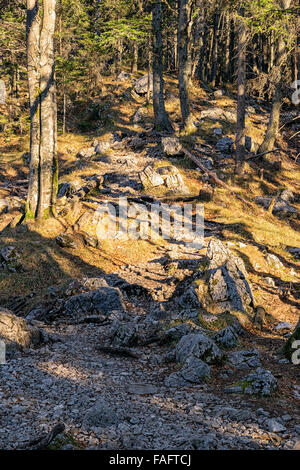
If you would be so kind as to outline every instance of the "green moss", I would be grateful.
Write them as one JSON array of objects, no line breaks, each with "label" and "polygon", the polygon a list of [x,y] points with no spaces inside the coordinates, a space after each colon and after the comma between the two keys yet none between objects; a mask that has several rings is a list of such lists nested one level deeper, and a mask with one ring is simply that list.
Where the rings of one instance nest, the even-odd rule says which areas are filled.
[{"label": "green moss", "polygon": [[30,203],[26,203],[25,209],[25,213],[24,220],[33,220],[35,217],[35,215],[31,208]]},{"label": "green moss", "polygon": [[67,434],[61,434],[55,438],[51,444],[49,444],[48,449],[51,450],[61,450],[65,445],[70,444],[75,448],[73,449],[79,449],[80,445],[78,441],[70,434],[66,433]]}]

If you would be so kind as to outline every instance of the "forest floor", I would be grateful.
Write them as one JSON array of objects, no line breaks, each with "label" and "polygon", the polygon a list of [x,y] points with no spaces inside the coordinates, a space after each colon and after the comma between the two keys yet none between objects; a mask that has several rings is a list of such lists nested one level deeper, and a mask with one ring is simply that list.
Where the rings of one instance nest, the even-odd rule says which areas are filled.
[{"label": "forest floor", "polygon": [[[105,240],[97,248],[85,243],[81,233],[74,230],[75,222],[63,218],[38,224],[27,223],[15,226],[13,222],[20,214],[19,209],[11,209],[0,215],[1,247],[13,246],[19,254],[22,269],[11,272],[3,264],[0,270],[0,305],[23,317],[39,307],[48,312],[57,304],[82,291],[80,284],[84,278],[116,279],[133,288],[123,295],[129,318],[151,316],[155,319],[161,310],[172,326],[184,321],[180,312],[170,310],[175,290],[195,274],[212,237],[219,239],[245,263],[256,305],[262,305],[272,318],[272,322],[262,328],[247,324],[247,333],[240,338],[237,350],[258,350],[263,368],[271,371],[278,382],[278,390],[270,397],[228,395],[223,388],[242,379],[249,371],[222,365],[212,367],[211,377],[206,383],[185,387],[170,388],[165,385],[165,378],[178,367],[161,360],[171,347],[155,343],[137,348],[138,358],[118,357],[96,350],[96,346],[109,343],[112,325],[76,324],[63,317],[48,322],[40,318],[34,323],[53,339],[42,346],[17,353],[1,366],[0,393],[0,449],[20,448],[26,440],[51,429],[58,421],[66,425],[65,434],[55,441],[52,448],[149,449],[290,449],[299,446],[300,423],[299,404],[300,392],[299,367],[284,361],[279,351],[299,319],[300,303],[300,261],[288,248],[300,248],[300,176],[299,141],[293,138],[295,127],[285,126],[276,145],[282,150],[263,159],[249,159],[243,177],[235,176],[233,155],[215,158],[218,141],[224,136],[234,138],[235,124],[225,119],[200,119],[200,112],[217,108],[232,111],[237,105],[230,89],[217,99],[211,91],[196,86],[192,91],[191,103],[195,120],[199,122],[198,133],[181,139],[189,150],[211,153],[213,169],[243,200],[239,199],[224,187],[214,186],[212,199],[205,203],[205,234],[203,250],[189,250],[183,245],[159,238],[154,240]],[[172,200],[172,194],[144,190],[138,175],[150,162],[155,166],[171,165],[178,168],[191,197],[197,198],[200,190],[206,186],[202,173],[185,156],[168,157],[161,151],[160,134],[152,132],[152,110],[143,97],[131,96],[132,80],[120,83],[107,79],[102,94],[70,116],[74,131],[58,137],[60,182],[83,186],[91,175],[104,176],[104,187],[94,191],[85,198],[77,218],[105,201],[113,202],[121,196],[142,201],[146,197]],[[26,198],[28,167],[23,154],[28,150],[28,134],[0,138],[0,199],[22,200]],[[273,196],[285,189],[292,191],[294,196],[293,207],[299,211],[296,217],[278,217],[256,203],[255,197]],[[139,137],[144,143],[137,149],[132,146],[108,148],[103,154],[85,158],[77,156],[82,148],[90,148],[92,140],[106,143],[114,132]],[[248,105],[255,106],[247,116],[247,135],[260,145],[266,128],[268,114],[265,104],[253,101]],[[178,132],[180,120],[180,109],[175,79],[166,77],[166,107]],[[104,399],[108,408],[116,411],[110,426],[89,421],[89,409],[96,416],[98,399]],[[78,134],[76,127],[80,119],[87,127],[96,103],[100,109],[90,130]],[[55,238],[64,231],[72,236],[76,247],[59,247]],[[145,114],[142,122],[133,124],[133,116],[141,107]],[[290,331],[274,329],[281,322],[291,323]],[[285,112],[283,123],[294,117]],[[269,255],[276,255],[275,264],[270,261]],[[222,136],[213,130],[221,127]],[[221,327],[218,323],[209,333]]]}]

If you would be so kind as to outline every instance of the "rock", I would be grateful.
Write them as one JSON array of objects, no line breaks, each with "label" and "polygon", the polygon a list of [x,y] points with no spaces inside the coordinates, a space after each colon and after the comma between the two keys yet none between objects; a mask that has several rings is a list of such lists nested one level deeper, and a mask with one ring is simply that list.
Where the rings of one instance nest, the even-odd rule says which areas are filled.
[{"label": "rock", "polygon": [[119,421],[118,416],[112,407],[107,403],[105,399],[99,399],[87,412],[84,419],[84,424],[88,429],[91,427],[107,427],[118,423]]},{"label": "rock", "polygon": [[57,197],[60,198],[65,197],[69,197],[73,194],[80,189],[81,184],[79,183],[76,184],[67,182],[63,182],[59,184],[58,188],[58,192]]},{"label": "rock", "polygon": [[213,92],[213,95],[214,99],[220,98],[224,96],[225,95],[225,91],[220,89],[221,90],[217,90]]},{"label": "rock", "polygon": [[142,183],[145,188],[151,186],[156,187],[164,184],[164,181],[162,177],[154,170],[152,165],[147,165],[144,170],[140,173],[139,174],[140,179]]},{"label": "rock", "polygon": [[277,324],[274,328],[275,332],[276,331],[291,330],[293,327],[293,325],[291,323],[287,322],[281,322]]},{"label": "rock", "polygon": [[27,348],[34,346],[38,344],[42,341],[41,333],[39,329],[30,325],[22,318],[18,317],[9,310],[0,307],[0,339],[4,341],[6,345],[7,350],[13,350]]},{"label": "rock", "polygon": [[204,361],[209,364],[214,364],[218,363],[222,361],[224,355],[212,339],[205,335],[201,333],[190,333],[190,334],[183,336],[179,342],[176,347],[176,361],[180,363],[184,363],[190,356],[195,357]]},{"label": "rock", "polygon": [[291,190],[287,189],[284,189],[280,195],[280,199],[288,203],[293,203],[295,198],[293,192]]},{"label": "rock", "polygon": [[149,88],[151,93],[153,90],[153,76],[151,73],[149,79],[148,78],[148,74],[142,77],[134,82],[133,84],[133,88],[136,93],[140,95],[143,95],[147,93],[148,91],[148,81],[150,78],[149,84]]},{"label": "rock", "polygon": [[179,171],[175,166],[169,165],[170,166],[158,167],[156,171],[160,175],[161,175],[164,181],[165,186],[170,189],[174,189],[178,190],[182,192],[188,192],[188,191],[184,184],[183,179]]},{"label": "rock", "polygon": [[90,158],[96,154],[98,152],[96,152],[94,147],[90,147],[88,148],[84,148],[79,151],[77,155],[80,158]]},{"label": "rock", "polygon": [[202,188],[200,189],[199,194],[199,199],[204,202],[208,202],[212,200],[214,195],[214,188],[211,186],[207,184],[204,184]]},{"label": "rock", "polygon": [[280,423],[280,422],[273,418],[271,419],[267,419],[265,422],[267,428],[269,432],[280,433],[280,432],[284,432],[288,429]]},{"label": "rock", "polygon": [[252,414],[251,410],[243,409],[237,409],[232,407],[228,407],[223,405],[217,405],[214,409],[215,418],[216,417],[222,417],[227,419],[231,419],[231,420],[240,422],[241,421],[246,421],[252,418]]},{"label": "rock", "polygon": [[266,259],[268,264],[273,268],[277,270],[279,270],[283,268],[284,267],[283,265],[277,256],[273,254],[268,254]]},{"label": "rock", "polygon": [[[291,199],[291,194],[287,189],[286,192],[284,191],[281,196],[276,198],[275,203],[273,207],[272,213],[279,217],[297,217],[299,214],[298,210],[293,206],[286,201]],[[255,198],[256,203],[264,207],[264,209],[268,210],[271,204],[273,198],[271,197],[259,196]],[[284,198],[280,197],[283,195]]]},{"label": "rock", "polygon": [[171,137],[162,137],[162,139],[161,139],[163,151],[166,155],[171,156],[179,156],[183,154],[182,146],[179,140],[179,138],[173,136]]},{"label": "rock", "polygon": [[216,128],[212,128],[212,130],[214,134],[215,135],[220,136],[224,133],[223,132],[222,128],[218,127]]},{"label": "rock", "polygon": [[210,367],[200,359],[190,356],[186,361],[182,369],[179,371],[173,373],[168,377],[166,379],[164,384],[168,387],[178,387],[201,383],[205,380],[210,376]]},{"label": "rock", "polygon": [[175,191],[182,193],[188,193],[188,190],[185,185],[182,177],[179,171],[176,167],[172,166],[160,167],[155,170],[152,165],[147,165],[143,171],[139,173],[140,180],[144,187],[146,189],[150,187],[164,186],[169,189]]},{"label": "rock", "polygon": [[287,217],[292,216],[290,217],[298,216],[299,214],[298,210],[293,206],[289,204],[285,201],[280,198],[278,198],[273,208],[273,214],[282,217]]},{"label": "rock", "polygon": [[227,122],[235,123],[236,121],[236,111],[234,110],[227,109],[225,110],[221,108],[217,107],[211,107],[211,108],[204,110],[201,111],[200,115],[200,119],[207,119],[215,121],[222,120],[229,121]]},{"label": "rock", "polygon": [[84,241],[87,246],[92,246],[90,247],[96,248],[98,245],[98,239],[95,237],[94,237],[87,233],[83,234]]},{"label": "rock", "polygon": [[297,351],[299,351],[300,332],[300,318],[293,333],[290,337],[286,343],[283,348],[283,352],[285,356],[289,361],[293,361],[293,356],[295,353],[296,357],[295,360],[299,361],[300,357],[299,356],[299,352],[297,354]]},{"label": "rock", "polygon": [[202,306],[196,293],[194,288],[190,285],[177,300],[178,304],[184,308],[194,309],[198,309]]},{"label": "rock", "polygon": [[118,288],[102,286],[95,290],[70,297],[65,303],[63,309],[64,312],[67,316],[76,318],[88,315],[101,315],[106,318],[115,312],[124,312],[126,311],[120,290]]},{"label": "rock", "polygon": [[275,287],[276,285],[274,279],[270,277],[265,277],[264,279],[267,284],[272,287]]},{"label": "rock", "polygon": [[178,443],[178,447],[179,449],[190,450],[213,450],[217,447],[217,443],[218,441],[215,435],[208,433],[205,434],[189,437],[188,438],[183,440]]},{"label": "rock", "polygon": [[6,246],[1,249],[0,254],[2,258],[5,262],[9,263],[17,261],[20,257],[20,254],[19,254],[14,246]]},{"label": "rock", "polygon": [[228,360],[231,365],[238,369],[248,369],[258,367],[260,366],[259,353],[257,350],[240,350],[242,351],[237,351],[231,352],[228,356]]},{"label": "rock", "polygon": [[117,79],[117,81],[122,82],[129,80],[131,76],[130,74],[124,71],[121,71],[118,76]]},{"label": "rock", "polygon": [[206,378],[210,376],[210,367],[204,362],[202,360],[195,357],[189,357],[186,361],[184,367],[180,370],[181,375],[186,382],[193,383],[197,384],[203,382]]},{"label": "rock", "polygon": [[111,146],[111,142],[107,141],[99,141],[95,147],[94,148],[94,154],[104,154],[109,150]]},{"label": "rock", "polygon": [[198,159],[203,166],[208,170],[212,170],[214,166],[214,162],[212,158],[208,157],[198,157]]},{"label": "rock", "polygon": [[236,330],[233,326],[228,326],[216,333],[213,338],[216,343],[220,346],[227,349],[227,348],[231,348],[236,346],[238,341],[238,334]]},{"label": "rock", "polygon": [[165,341],[169,342],[178,341],[184,336],[187,335],[192,332],[192,328],[190,324],[186,323],[183,323],[171,328],[166,331],[164,337]]},{"label": "rock", "polygon": [[113,346],[126,347],[130,347],[136,345],[138,340],[138,329],[136,323],[131,322],[127,323],[117,321],[112,325],[111,338],[111,343]]},{"label": "rock", "polygon": [[232,386],[225,388],[225,392],[230,393],[242,393],[252,395],[266,396],[270,396],[272,392],[276,390],[278,386],[277,381],[270,371],[266,370],[262,368],[257,368],[256,371],[250,374],[244,378],[238,383]]},{"label": "rock", "polygon": [[130,147],[131,145],[132,149],[136,151],[142,149],[145,145],[145,141],[142,139],[138,137],[133,137],[130,142]]},{"label": "rock", "polygon": [[220,240],[215,239],[211,239],[208,246],[207,252],[207,256],[209,260],[209,271],[208,290],[212,300],[218,304],[224,310],[247,311],[253,304],[253,297],[250,285],[247,280],[247,273],[243,261],[239,258],[235,256],[224,246]]},{"label": "rock", "polygon": [[224,137],[217,142],[216,146],[219,151],[226,153],[232,153],[234,141],[229,137]]},{"label": "rock", "polygon": [[288,247],[286,248],[288,252],[292,254],[295,258],[300,259],[300,248],[296,247]]},{"label": "rock", "polygon": [[63,233],[56,237],[56,243],[60,246],[64,248],[77,248],[77,244],[73,236],[68,234]]},{"label": "rock", "polygon": [[4,80],[0,80],[0,105],[5,105],[6,103],[6,86]]},{"label": "rock", "polygon": [[147,113],[145,109],[143,108],[139,108],[134,114],[132,119],[134,124],[136,124],[144,122],[145,118],[147,115]]},{"label": "rock", "polygon": [[127,388],[128,392],[132,394],[141,395],[151,395],[156,394],[158,390],[157,387],[151,384],[136,383],[132,383],[127,386]]}]

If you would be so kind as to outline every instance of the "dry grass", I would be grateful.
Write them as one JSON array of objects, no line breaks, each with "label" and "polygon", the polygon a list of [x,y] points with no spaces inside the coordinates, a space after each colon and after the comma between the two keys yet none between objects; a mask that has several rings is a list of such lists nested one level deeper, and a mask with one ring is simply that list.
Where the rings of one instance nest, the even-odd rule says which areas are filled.
[{"label": "dry grass", "polygon": [[[265,211],[253,201],[255,196],[273,194],[280,188],[287,187],[296,193],[300,193],[300,166],[289,158],[282,156],[282,170],[273,175],[270,181],[260,179],[258,168],[254,162],[247,166],[243,179],[236,178],[230,165],[223,170],[226,182],[250,203],[250,207],[246,207],[230,193],[222,188],[217,187],[212,201],[205,204],[205,219],[223,224],[220,233],[232,244],[231,248],[244,259],[253,285],[256,301],[266,306],[278,320],[296,321],[298,315],[296,305],[299,305],[300,265],[286,250],[286,246],[300,246],[300,232],[299,221],[281,220]],[[113,272],[121,265],[128,264],[137,265],[153,258],[157,252],[157,246],[165,244],[161,239],[151,243],[146,241],[119,241],[103,242],[99,250],[87,247],[79,240],[77,249],[62,249],[55,242],[54,237],[63,230],[58,226],[43,225],[27,231],[23,228],[4,232],[1,236],[1,246],[8,244],[16,246],[22,257],[25,272],[9,273],[0,270],[0,287],[2,299],[17,295],[26,295],[34,291],[36,293],[35,302],[45,294],[48,286],[59,283],[67,283],[71,278]],[[142,103],[115,99],[111,99],[113,93],[119,96],[130,87],[128,83],[116,86],[114,80],[106,80],[105,85],[107,95],[112,103],[113,123],[92,134],[84,135],[73,133],[58,136],[58,147],[62,181],[83,180],[87,176],[105,170],[98,161],[80,169],[75,166],[77,153],[82,147],[89,146],[94,137],[104,141],[111,129],[144,130],[132,124],[132,116]],[[13,180],[27,179],[28,169],[20,156],[29,149],[28,135],[11,137],[8,143],[4,137],[0,137],[0,160],[1,180]],[[160,166],[173,164],[179,167],[185,182],[193,195],[197,195],[202,185],[200,174],[185,158],[161,161]],[[173,121],[180,119],[180,110],[175,77],[167,77],[166,82],[167,93],[174,95],[177,99],[167,100],[166,107]],[[219,127],[218,122],[202,121],[199,131],[189,139],[199,144],[207,142],[214,143],[217,139],[213,134],[212,127]],[[267,276],[271,276],[285,286],[292,282],[294,291],[288,302],[279,297],[278,290],[266,285],[262,279]],[[254,115],[247,119],[247,134],[259,142],[262,140],[266,122],[258,121],[259,116]],[[193,86],[191,100],[195,117],[203,109],[207,94],[203,89]],[[284,267],[278,272],[274,271],[266,262],[266,251],[279,255]],[[215,101],[216,105],[222,107],[235,107],[235,102],[231,98],[223,97]],[[224,135],[234,136],[234,124],[222,122]],[[152,106],[147,108],[150,121],[153,114]],[[7,191],[0,187],[0,197],[7,195]],[[300,203],[296,207],[300,212]]]}]

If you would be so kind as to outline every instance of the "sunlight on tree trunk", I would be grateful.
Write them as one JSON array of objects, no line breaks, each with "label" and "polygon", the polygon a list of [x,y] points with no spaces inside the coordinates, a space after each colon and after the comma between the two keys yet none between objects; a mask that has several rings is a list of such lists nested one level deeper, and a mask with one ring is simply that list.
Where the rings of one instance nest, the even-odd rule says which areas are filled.
[{"label": "sunlight on tree trunk", "polygon": [[43,17],[41,22],[39,14],[39,0],[27,0],[27,41],[28,75],[30,105],[31,127],[30,152],[31,156],[30,161],[29,185],[26,210],[26,218],[43,218],[55,215],[55,208],[58,174],[57,151],[57,116],[55,74],[54,47],[55,13],[56,0],[43,0]]}]

